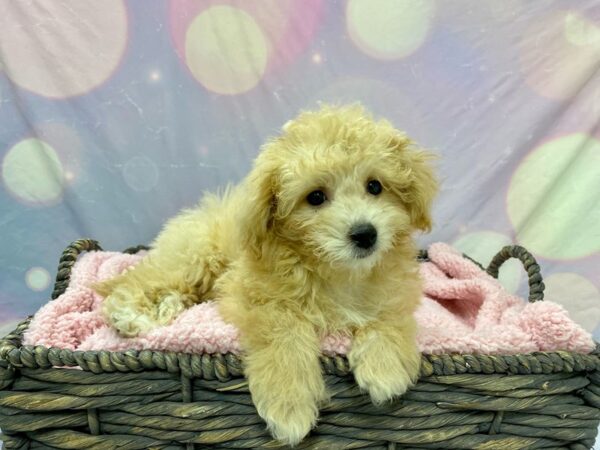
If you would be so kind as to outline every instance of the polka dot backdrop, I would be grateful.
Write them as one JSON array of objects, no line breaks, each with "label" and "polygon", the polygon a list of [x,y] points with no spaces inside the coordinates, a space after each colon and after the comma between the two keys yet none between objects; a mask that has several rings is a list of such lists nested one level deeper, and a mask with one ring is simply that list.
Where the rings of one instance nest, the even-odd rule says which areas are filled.
[{"label": "polka dot backdrop", "polygon": [[[80,1],[76,3],[0,0],[0,237],[0,329],[33,312],[49,298],[58,257],[65,244],[84,235],[98,239],[109,250],[151,241],[165,220],[182,208],[192,206],[204,190],[215,190],[242,179],[262,142],[302,108],[314,107],[319,101],[347,102],[359,100],[439,154],[443,190],[435,206],[435,229],[419,240],[422,246],[438,240],[449,242],[486,264],[504,244],[519,243],[537,255],[547,279],[548,298],[561,303],[600,340],[600,135],[597,128],[600,111],[600,9],[595,1],[467,1],[456,2],[369,0],[282,0]],[[501,280],[510,291],[525,294],[526,280],[516,262],[502,271]]]}]

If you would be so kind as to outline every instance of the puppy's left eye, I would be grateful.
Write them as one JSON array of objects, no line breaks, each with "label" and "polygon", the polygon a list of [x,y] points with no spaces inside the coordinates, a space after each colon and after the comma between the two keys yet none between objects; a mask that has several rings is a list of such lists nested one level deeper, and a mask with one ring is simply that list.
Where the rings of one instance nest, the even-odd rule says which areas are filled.
[{"label": "puppy's left eye", "polygon": [[313,205],[314,206],[318,206],[324,203],[327,199],[327,197],[325,193],[321,190],[315,190],[308,194],[306,198],[309,204]]},{"label": "puppy's left eye", "polygon": [[371,194],[375,196],[380,194],[381,193],[383,188],[382,187],[381,183],[377,180],[370,180],[367,184],[367,191]]}]

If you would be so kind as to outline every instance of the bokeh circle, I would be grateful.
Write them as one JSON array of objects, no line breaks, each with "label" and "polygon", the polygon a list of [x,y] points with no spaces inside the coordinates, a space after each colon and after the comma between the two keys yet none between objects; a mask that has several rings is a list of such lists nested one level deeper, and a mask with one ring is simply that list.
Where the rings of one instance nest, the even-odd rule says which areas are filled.
[{"label": "bokeh circle", "polygon": [[185,55],[187,64],[195,78],[208,89],[217,93],[233,95],[248,91],[258,84],[264,73],[267,65],[268,51],[266,39],[261,29],[250,15],[240,9],[224,5],[220,5],[209,8],[197,16],[188,29],[186,35]]},{"label": "bokeh circle", "polygon": [[122,170],[123,176],[128,186],[134,190],[140,192],[145,192],[149,191],[155,187],[159,178],[159,172],[158,168],[154,162],[145,156],[135,156],[125,163]]},{"label": "bokeh circle", "polygon": [[593,137],[582,133],[576,133],[554,139],[539,146],[523,160],[513,175],[508,191],[507,202],[508,214],[515,230],[518,241],[534,253],[540,256],[555,259],[573,259],[587,256],[600,251],[600,205],[597,196],[600,191],[600,141]]},{"label": "bokeh circle", "polygon": [[238,94],[253,89],[265,75],[286,67],[298,59],[311,44],[323,16],[323,0],[304,0],[300,2],[293,0],[248,0],[237,2],[235,6],[224,5],[221,0],[181,0],[169,3],[169,20],[174,49],[194,78],[210,91],[223,94]]},{"label": "bokeh circle", "polygon": [[387,60],[392,60],[405,57],[416,51],[424,42],[430,29],[436,3],[430,0],[349,0],[346,9],[346,25],[349,36],[359,49],[368,55],[378,59]]},{"label": "bokeh circle", "polygon": [[51,279],[49,272],[45,269],[41,267],[33,267],[28,270],[25,277],[27,286],[32,290],[38,292],[44,291],[48,287],[50,283]]},{"label": "bokeh circle", "polygon": [[55,98],[65,98],[89,92],[107,80],[118,66],[124,54],[127,43],[127,13],[123,0],[78,0],[67,5],[63,2],[42,2],[31,0],[15,2],[11,0],[0,0],[0,49],[6,74],[19,86],[40,95]]},{"label": "bokeh circle", "polygon": [[8,192],[21,202],[31,205],[51,205],[57,203],[62,197],[65,181],[65,176],[62,164],[55,150],[48,143],[36,138],[28,138],[17,143],[7,152],[2,163],[2,180]]}]

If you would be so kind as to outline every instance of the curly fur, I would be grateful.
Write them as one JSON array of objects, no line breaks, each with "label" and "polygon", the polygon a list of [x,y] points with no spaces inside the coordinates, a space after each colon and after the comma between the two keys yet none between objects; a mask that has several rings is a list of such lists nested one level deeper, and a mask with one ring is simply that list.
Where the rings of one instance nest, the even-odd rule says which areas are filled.
[{"label": "curly fur", "polygon": [[[319,362],[319,344],[322,334],[341,331],[353,334],[353,345],[348,357],[358,384],[377,404],[404,393],[418,375],[420,358],[415,343],[416,326],[413,315],[422,293],[411,235],[414,231],[431,229],[430,206],[438,185],[428,163],[432,155],[415,147],[408,137],[384,120],[375,121],[360,106],[340,107],[325,106],[316,112],[304,112],[283,127],[282,134],[265,145],[246,180],[220,197],[208,194],[198,208],[185,211],[167,223],[146,258],[132,270],[95,288],[106,297],[103,306],[104,317],[125,336],[134,336],[171,321],[181,310],[206,299],[218,297],[222,316],[240,329],[245,355],[245,369],[255,406],[275,437],[288,444],[297,444],[316,423],[319,405],[328,400]],[[359,222],[371,222],[379,233],[374,253],[359,258],[349,236],[349,227]],[[312,206],[306,201],[307,193],[322,188],[329,199],[321,206]],[[368,193],[365,185],[373,179],[380,181],[384,189],[377,197]]]}]

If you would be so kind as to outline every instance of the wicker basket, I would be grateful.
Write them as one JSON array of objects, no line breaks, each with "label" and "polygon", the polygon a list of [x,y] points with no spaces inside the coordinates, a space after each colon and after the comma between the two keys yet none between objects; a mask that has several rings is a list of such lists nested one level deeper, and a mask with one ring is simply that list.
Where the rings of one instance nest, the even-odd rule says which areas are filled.
[{"label": "wicker basket", "polygon": [[[21,346],[21,338],[28,325],[28,320],[0,342],[0,424],[6,449],[113,449],[273,448],[281,446],[270,437],[254,408],[244,379],[240,360],[233,355],[181,354],[146,351],[108,352],[75,352],[53,348]],[[600,420],[600,352],[589,355],[560,352],[502,356],[454,354],[423,357],[420,382],[399,400],[382,407],[374,407],[353,381],[344,357],[322,357],[322,367],[333,398],[322,411],[318,426],[297,448],[334,449],[388,449],[411,448],[477,449],[587,449],[592,448]],[[516,257],[522,261],[529,275],[530,301],[543,300],[543,284],[536,261],[522,247],[504,247],[486,270],[496,277],[500,266],[507,258]],[[61,258],[53,299],[67,287],[71,268],[81,252],[101,249],[95,241],[80,240],[68,247]],[[84,370],[69,369],[64,366],[78,366]]]}]

